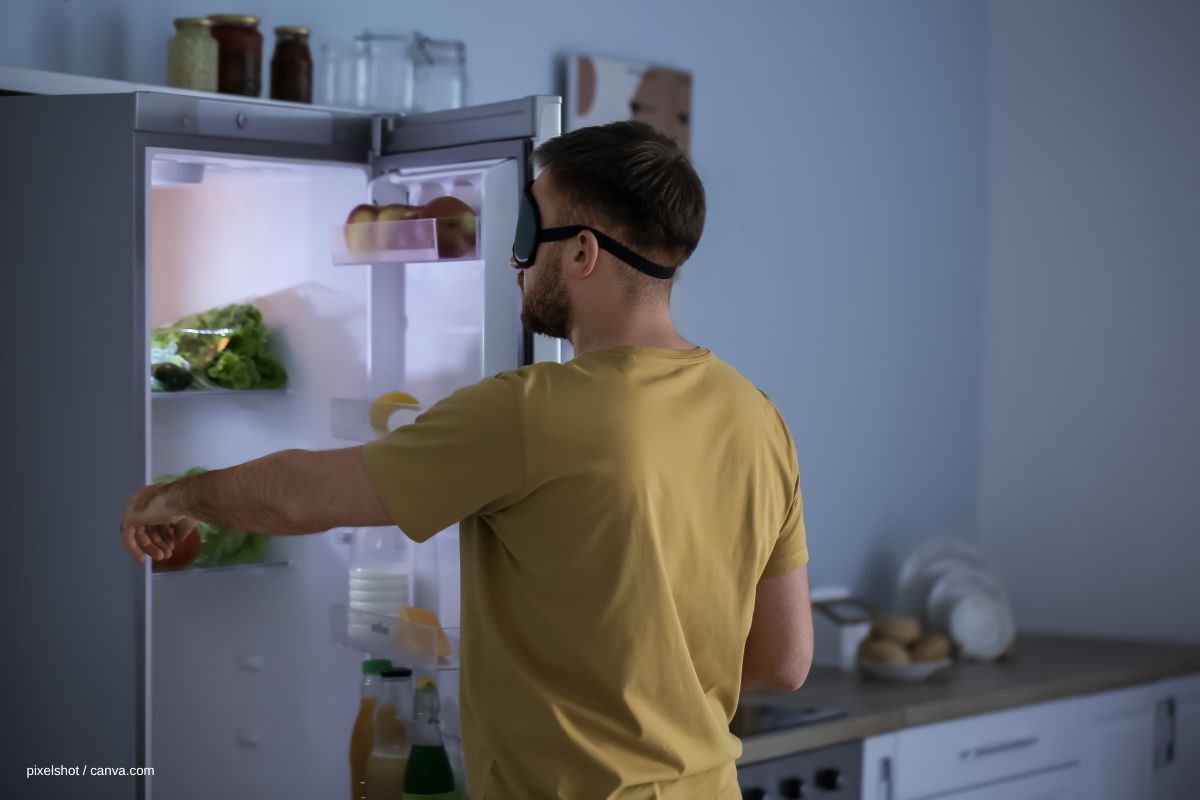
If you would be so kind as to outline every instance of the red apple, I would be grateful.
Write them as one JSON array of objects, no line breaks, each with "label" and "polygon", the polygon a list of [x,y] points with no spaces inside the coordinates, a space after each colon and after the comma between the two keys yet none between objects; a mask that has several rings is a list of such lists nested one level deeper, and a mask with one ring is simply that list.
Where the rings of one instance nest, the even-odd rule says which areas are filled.
[{"label": "red apple", "polygon": [[[421,247],[420,238],[420,226],[404,225],[389,225],[385,226],[376,226],[375,250],[403,250]],[[420,207],[401,204],[391,204],[381,208],[378,215],[378,222],[399,222],[419,218]],[[427,242],[424,247],[432,246],[432,242]]]},{"label": "red apple", "polygon": [[175,545],[170,557],[160,562],[153,562],[152,567],[154,572],[180,570],[188,567],[199,555],[201,543],[201,538],[198,530],[193,530],[189,535]]},{"label": "red apple", "polygon": [[436,219],[438,256],[443,259],[460,258],[472,253],[476,249],[477,233],[477,217],[473,209],[459,198],[444,196],[433,199],[420,208],[419,219]]},{"label": "red apple", "polygon": [[370,204],[360,204],[353,209],[348,216],[344,230],[345,242],[350,251],[368,251],[374,249],[372,227],[364,224],[375,222],[378,218],[380,211],[378,206]]}]

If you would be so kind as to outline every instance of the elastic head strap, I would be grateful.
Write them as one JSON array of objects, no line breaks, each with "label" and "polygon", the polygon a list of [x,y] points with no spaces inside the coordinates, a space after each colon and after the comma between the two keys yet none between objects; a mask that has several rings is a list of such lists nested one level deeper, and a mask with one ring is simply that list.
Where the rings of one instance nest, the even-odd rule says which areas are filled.
[{"label": "elastic head strap", "polygon": [[606,250],[635,269],[649,276],[660,279],[670,279],[678,268],[660,265],[644,258],[595,228],[582,225],[574,225],[540,230],[539,241],[550,242],[566,240],[585,230],[591,232],[596,238],[601,248]]}]

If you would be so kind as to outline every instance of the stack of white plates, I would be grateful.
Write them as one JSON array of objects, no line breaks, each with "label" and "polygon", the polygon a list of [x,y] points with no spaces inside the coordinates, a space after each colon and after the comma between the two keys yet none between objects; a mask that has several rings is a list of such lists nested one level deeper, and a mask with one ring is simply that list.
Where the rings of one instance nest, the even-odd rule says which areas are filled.
[{"label": "stack of white plates", "polygon": [[964,657],[983,660],[996,659],[1008,650],[1015,636],[1015,626],[1007,592],[988,559],[974,543],[958,536],[928,540],[906,560],[900,572],[897,603],[899,612],[922,618],[927,628],[948,635]]}]

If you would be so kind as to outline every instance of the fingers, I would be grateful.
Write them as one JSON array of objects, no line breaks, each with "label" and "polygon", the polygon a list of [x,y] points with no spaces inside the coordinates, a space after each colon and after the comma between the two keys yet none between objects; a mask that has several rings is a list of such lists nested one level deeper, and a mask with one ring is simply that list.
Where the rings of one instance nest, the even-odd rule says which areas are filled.
[{"label": "fingers", "polygon": [[174,547],[175,540],[172,526],[168,525],[157,525],[155,526],[150,526],[146,529],[147,535],[152,545],[156,548],[157,552],[152,554],[158,560],[163,560],[170,557]]},{"label": "fingers", "polygon": [[140,564],[144,563],[144,556],[136,541],[136,528],[129,526],[122,526],[121,532],[123,545],[131,557],[136,563]]},{"label": "fingers", "polygon": [[168,557],[169,553],[158,526],[138,527],[134,529],[134,539],[139,550],[146,555],[150,556],[155,560],[160,561]]}]

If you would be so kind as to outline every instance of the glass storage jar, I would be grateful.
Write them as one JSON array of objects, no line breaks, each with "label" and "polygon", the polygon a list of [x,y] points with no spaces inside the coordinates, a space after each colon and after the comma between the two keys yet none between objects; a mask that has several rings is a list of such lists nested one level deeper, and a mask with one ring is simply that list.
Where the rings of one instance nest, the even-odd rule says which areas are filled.
[{"label": "glass storage jar", "polygon": [[271,65],[271,85],[270,98],[275,99],[303,103],[311,103],[313,95],[313,64],[308,43],[310,28],[302,26],[282,26],[275,29],[276,43]]},{"label": "glass storage jar", "polygon": [[435,40],[418,33],[413,40],[414,87],[413,112],[427,112],[459,108],[465,103],[466,75],[465,44],[457,41]]},{"label": "glass storage jar", "polygon": [[258,29],[259,17],[244,15],[221,14],[208,16],[212,23],[212,34],[219,44],[218,73],[218,91],[223,93],[257,97],[261,95],[263,37]]},{"label": "glass storage jar", "polygon": [[176,32],[168,44],[168,69],[167,84],[172,87],[213,92],[217,90],[218,43],[212,36],[212,22],[205,18],[178,18],[174,20]]}]

